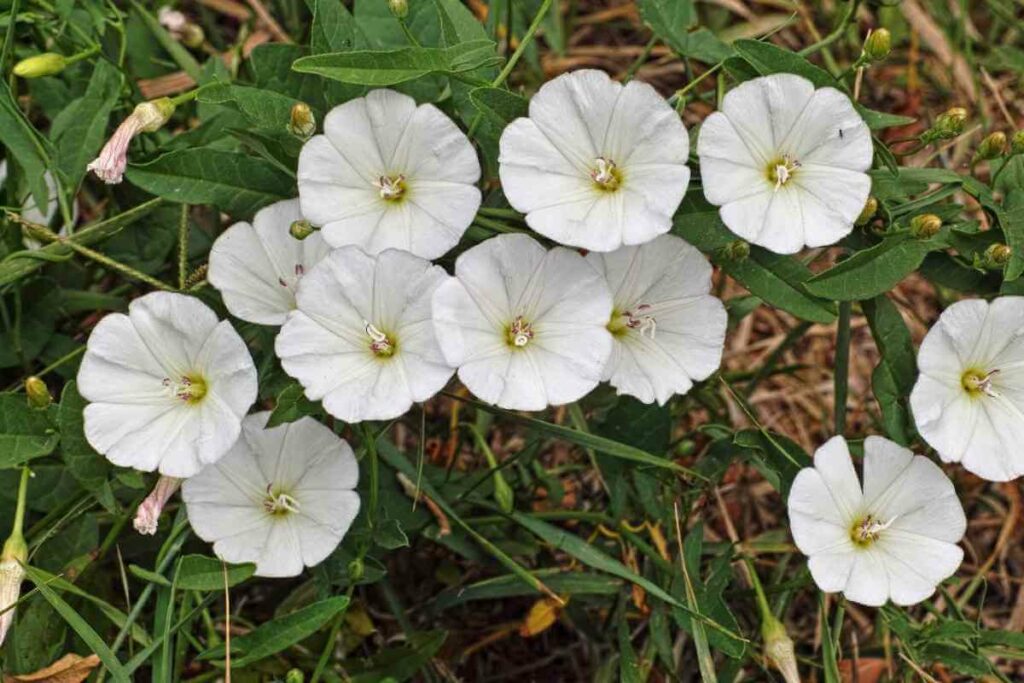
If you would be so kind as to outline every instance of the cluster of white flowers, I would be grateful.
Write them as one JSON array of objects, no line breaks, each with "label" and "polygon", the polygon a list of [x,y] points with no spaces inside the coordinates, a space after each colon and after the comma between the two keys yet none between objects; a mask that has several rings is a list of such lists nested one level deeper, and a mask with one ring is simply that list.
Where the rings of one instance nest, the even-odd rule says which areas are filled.
[{"label": "cluster of white flowers", "polygon": [[[555,78],[532,97],[528,117],[511,122],[500,139],[499,173],[506,198],[534,231],[565,246],[547,247],[526,234],[496,235],[460,253],[451,275],[431,262],[456,246],[480,209],[480,164],[468,138],[436,107],[385,89],[337,106],[324,120],[324,133],[305,142],[298,165],[299,198],[273,204],[221,234],[209,255],[209,277],[232,315],[252,323],[280,326],[274,348],[284,370],[333,416],[348,423],[393,419],[443,390],[455,373],[468,390],[485,402],[513,410],[540,410],[580,399],[603,381],[643,402],[662,404],[713,374],[721,360],[727,319],[723,303],[710,294],[712,267],[694,247],[668,232],[689,183],[689,138],[678,114],[649,86],[635,81],[623,86],[599,71],[580,71]],[[227,562],[255,562],[260,576],[290,576],[324,559],[339,543],[358,512],[358,467],[349,444],[309,417],[267,430],[267,412],[246,416],[256,398],[256,370],[244,343],[232,327],[194,297],[156,292],[132,302],[128,315],[110,314],[94,330],[79,374],[88,440],[114,463],[164,475],[136,517],[136,528],[152,534],[164,503],[181,482],[190,522]],[[846,95],[785,73],[746,82],[726,95],[722,110],[705,120],[697,144],[704,194],[735,234],[780,254],[834,243],[849,233],[868,196],[872,146],[869,132]],[[789,503],[794,535],[819,586],[865,604],[917,602],[957,569],[965,520],[951,483],[934,463],[878,436],[867,438],[862,489],[844,439],[838,436],[823,446],[792,486]],[[961,460],[976,473],[1002,480],[1024,474],[1024,460],[998,456],[1024,437],[1024,352],[1024,299],[1005,298],[991,304],[967,302],[951,306],[921,348],[921,378],[911,400],[921,433],[946,460]],[[304,240],[294,237],[296,224],[320,228]]]}]

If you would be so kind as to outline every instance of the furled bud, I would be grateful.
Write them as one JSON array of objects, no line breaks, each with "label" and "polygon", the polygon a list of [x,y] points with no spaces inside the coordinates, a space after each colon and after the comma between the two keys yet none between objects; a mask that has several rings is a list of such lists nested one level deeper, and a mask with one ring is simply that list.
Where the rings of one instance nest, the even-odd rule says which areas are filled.
[{"label": "furled bud", "polygon": [[409,9],[408,6],[408,0],[387,0],[389,9],[394,16],[399,19],[404,19],[408,14]]},{"label": "furled bud", "polygon": [[193,49],[202,46],[205,40],[205,33],[201,27],[191,22],[185,14],[168,6],[163,6],[158,13],[158,21],[171,35],[176,40]]},{"label": "furled bud", "polygon": [[285,683],[304,683],[305,679],[304,674],[301,669],[296,668],[288,671],[285,676]]},{"label": "furled bud", "polygon": [[141,125],[141,130],[145,132],[155,132],[164,126],[173,114],[175,110],[175,106],[169,97],[163,97],[151,101],[140,103],[134,110],[132,115],[139,118]]},{"label": "furled bud", "polygon": [[316,131],[316,120],[314,115],[309,106],[303,102],[299,102],[292,107],[288,127],[289,132],[302,139],[307,139],[313,135]]},{"label": "furled bud", "polygon": [[20,553],[17,548],[10,547],[10,539],[4,547],[3,557],[8,559],[0,559],[0,645],[2,645],[13,622],[15,614],[15,606],[20,596],[20,589],[26,573],[23,564],[27,559],[27,548],[22,539]]},{"label": "furled bud", "polygon": [[864,207],[855,222],[855,225],[860,226],[866,225],[877,213],[879,205],[878,201],[874,196],[869,196]]},{"label": "furled bud", "polygon": [[53,399],[46,384],[39,377],[31,376],[26,379],[24,384],[29,405],[33,408],[42,409],[49,407]]},{"label": "furled bud", "polygon": [[940,218],[933,214],[922,214],[912,218],[910,222],[910,231],[913,236],[922,239],[927,239],[936,235],[942,227],[942,222]]},{"label": "furled bud", "polygon": [[127,150],[132,139],[140,132],[156,132],[169,120],[175,109],[174,103],[168,97],[164,97],[137,105],[130,116],[125,119],[104,146],[98,157],[88,164],[87,170],[91,171],[106,184],[117,184],[121,182],[127,162]]},{"label": "furled bud", "polygon": [[932,128],[927,131],[923,137],[926,141],[950,139],[957,137],[963,132],[968,116],[967,110],[961,107],[953,107],[938,116]]},{"label": "furled bud", "polygon": [[357,582],[362,579],[365,571],[364,562],[362,558],[357,556],[349,562],[347,569],[348,579],[353,583]]},{"label": "furled bud", "polygon": [[1012,248],[1005,244],[999,243],[994,243],[986,249],[983,256],[980,260],[980,267],[986,270],[1000,270],[1008,263],[1012,255]]},{"label": "furled bud", "polygon": [[1016,155],[1024,153],[1024,130],[1019,130],[1012,135],[1010,143],[1010,155]]},{"label": "furled bud", "polygon": [[763,618],[761,631],[764,642],[764,654],[769,663],[775,667],[787,683],[800,683],[800,679],[795,652],[794,645],[783,624],[777,619],[773,617]]},{"label": "furled bud", "polygon": [[303,240],[313,234],[317,230],[306,220],[296,220],[290,225],[289,232],[292,237],[298,240]]},{"label": "furled bud", "polygon": [[154,535],[158,529],[158,521],[164,507],[169,499],[181,485],[182,480],[177,478],[161,476],[151,492],[138,507],[133,523],[134,528],[142,535]]},{"label": "furled bud", "polygon": [[1005,153],[1007,145],[1007,139],[1005,133],[997,131],[990,134],[983,139],[976,150],[975,156],[975,160],[990,160],[1000,157]]},{"label": "furled bud", "polygon": [[866,58],[872,62],[876,62],[884,60],[889,54],[891,50],[891,34],[886,28],[880,28],[871,32],[867,37],[863,46],[863,52]]},{"label": "furled bud", "polygon": [[19,61],[13,68],[13,72],[16,76],[27,79],[55,75],[61,73],[67,66],[69,62],[64,56],[56,53],[42,53]]},{"label": "furled bud", "polygon": [[750,246],[748,242],[739,239],[728,243],[723,248],[723,254],[728,260],[740,262],[744,260],[749,256],[750,250]]}]

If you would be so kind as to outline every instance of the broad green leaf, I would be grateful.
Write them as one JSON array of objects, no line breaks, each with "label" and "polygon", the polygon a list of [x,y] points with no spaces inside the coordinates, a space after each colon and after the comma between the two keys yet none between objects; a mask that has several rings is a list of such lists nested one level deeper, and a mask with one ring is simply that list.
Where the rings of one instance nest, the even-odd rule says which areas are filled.
[{"label": "broad green leaf", "polygon": [[[535,591],[523,584],[520,578],[514,575],[506,575],[483,580],[470,585],[457,587],[443,592],[434,599],[433,610],[439,612],[471,601],[496,599],[522,596],[535,597]],[[534,571],[535,576],[544,581],[549,588],[560,595],[614,595],[619,592],[623,584],[622,580],[602,574],[587,572],[567,571],[557,568]]]},{"label": "broad green leaf", "polygon": [[84,425],[83,412],[87,402],[78,392],[76,382],[73,380],[66,383],[62,392],[58,412],[58,422],[60,430],[60,441],[61,455],[71,474],[88,490],[98,489],[106,480],[111,467],[108,461],[93,449],[84,435]]},{"label": "broad green leaf", "polygon": [[401,525],[397,520],[388,518],[381,521],[373,531],[374,540],[378,545],[387,550],[394,550],[404,547],[409,547],[409,540]]},{"label": "broad green leaf", "polygon": [[[232,639],[232,665],[239,668],[273,655],[308,638],[330,622],[349,605],[349,598],[345,596],[336,596],[317,602],[284,616],[265,622],[250,633]],[[202,660],[223,659],[225,651],[222,645],[203,652],[198,658]]]},{"label": "broad green leaf", "polygon": [[37,207],[48,207],[48,189],[44,177],[50,162],[51,153],[46,143],[27,120],[15,102],[13,94],[5,81],[0,83],[0,141],[5,149],[5,155],[14,159],[24,172],[25,178]]},{"label": "broad green leaf", "polygon": [[153,15],[137,0],[130,0],[133,8],[145,26],[160,45],[172,58],[185,73],[198,83],[203,80],[201,67],[192,55],[181,43],[174,39]]},{"label": "broad green leaf", "polygon": [[927,254],[946,246],[948,229],[944,229],[931,239],[918,239],[905,232],[888,237],[875,246],[858,252],[829,269],[810,279],[805,286],[810,293],[825,298],[841,301],[848,301],[868,299],[888,291],[919,267]]},{"label": "broad green leaf", "polygon": [[567,553],[585,565],[631,582],[643,588],[651,595],[673,606],[683,610],[706,625],[735,640],[742,642],[747,642],[745,638],[730,631],[716,622],[694,611],[671,595],[658,585],[633,571],[617,560],[611,557],[579,537],[544,521],[525,514],[513,511],[509,517],[556,549]]},{"label": "broad green leaf", "polygon": [[305,416],[322,414],[322,409],[319,403],[314,403],[306,398],[302,386],[297,382],[291,382],[277,396],[275,406],[267,421],[266,428],[269,429],[282,424],[293,422]]},{"label": "broad green leaf", "polygon": [[405,47],[393,50],[371,51],[359,51],[308,56],[295,61],[292,68],[297,72],[315,74],[345,83],[374,86],[394,85],[432,74],[453,74],[464,73],[482,67],[496,64],[498,60],[494,44],[488,40],[466,42],[449,48]]},{"label": "broad green leaf", "polygon": [[733,50],[707,29],[702,27],[691,30],[697,25],[697,18],[693,0],[639,0],[638,7],[642,19],[652,30],[680,55],[711,64],[724,60],[733,54]]},{"label": "broad green leaf", "polygon": [[75,188],[85,175],[87,165],[97,154],[104,140],[111,111],[117,102],[122,80],[121,72],[108,61],[100,59],[96,63],[85,93],[74,101],[55,117],[51,125],[50,134],[55,146],[55,163],[70,185]]},{"label": "broad green leaf", "polygon": [[305,0],[313,15],[309,42],[311,50],[314,54],[343,52],[354,49],[359,28],[351,14],[342,2],[335,0]]},{"label": "broad green leaf", "polygon": [[767,42],[748,39],[735,40],[733,46],[736,52],[762,76],[780,73],[793,73],[804,77],[811,81],[816,87],[837,87],[837,81],[827,72],[812,64],[800,55]]},{"label": "broad green leaf", "polygon": [[1024,272],[1024,188],[1016,188],[1009,191],[1005,197],[1000,221],[1007,243],[1012,248],[1012,256],[1004,271],[1004,280],[1011,281],[1018,279]]},{"label": "broad green leaf", "polygon": [[412,679],[437,654],[447,637],[447,631],[436,630],[425,632],[416,632],[409,634],[407,644],[383,649],[370,658],[355,658],[343,662],[343,668],[347,675],[349,683],[398,683]]},{"label": "broad green leaf", "polygon": [[[754,457],[754,463],[762,471],[762,475],[785,496],[798,472],[803,468],[812,464],[812,460],[800,446],[787,437],[780,434],[754,429],[745,429],[734,433],[733,443],[742,448],[760,452],[761,458]],[[763,467],[771,471],[766,472]]]},{"label": "broad green leaf", "polygon": [[470,91],[470,98],[478,111],[489,121],[500,130],[517,118],[528,116],[528,100],[522,96],[501,88],[481,87]]},{"label": "broad green leaf", "polygon": [[0,468],[12,468],[33,459],[50,454],[55,448],[59,440],[59,434],[48,418],[46,410],[38,410],[30,407],[24,394],[0,393]]},{"label": "broad green leaf", "polygon": [[159,586],[170,587],[172,584],[170,580],[160,573],[145,569],[133,564],[129,564],[128,569],[129,573],[145,582],[154,584]]},{"label": "broad green leaf", "polygon": [[98,656],[113,680],[119,683],[130,683],[131,679],[116,656],[86,620],[80,615],[48,585],[46,575],[41,573],[33,567],[26,566],[26,578],[34,584],[39,592],[62,617],[89,648]]},{"label": "broad green leaf", "polygon": [[1000,291],[1002,278],[993,273],[985,274],[944,252],[932,252],[927,255],[918,270],[919,273],[934,284],[960,292],[978,294],[994,294]]},{"label": "broad green leaf", "polygon": [[[206,556],[193,554],[182,557],[179,561],[176,578],[176,584],[179,589],[203,591],[222,591],[225,585],[224,564],[220,559]],[[256,568],[255,564],[248,563],[244,564],[230,564],[226,565],[228,587],[238,585],[252,576]]]},{"label": "broad green leaf", "polygon": [[131,183],[153,194],[171,201],[192,204],[213,204],[235,216],[247,216],[266,205],[295,195],[294,180],[270,162],[234,152],[213,148],[192,148],[168,153],[147,164],[129,166],[126,176]]},{"label": "broad green leaf", "polygon": [[898,309],[886,295],[880,295],[871,300],[862,302],[862,306],[881,357],[872,375],[872,391],[880,407],[884,426],[889,437],[901,445],[909,445],[909,410],[907,402],[917,376],[916,360],[911,335]]},{"label": "broad green leaf", "polygon": [[289,96],[269,90],[231,84],[213,84],[201,89],[197,99],[201,102],[215,104],[232,104],[253,125],[260,128],[282,131],[286,130],[290,120],[291,108],[300,101]]}]

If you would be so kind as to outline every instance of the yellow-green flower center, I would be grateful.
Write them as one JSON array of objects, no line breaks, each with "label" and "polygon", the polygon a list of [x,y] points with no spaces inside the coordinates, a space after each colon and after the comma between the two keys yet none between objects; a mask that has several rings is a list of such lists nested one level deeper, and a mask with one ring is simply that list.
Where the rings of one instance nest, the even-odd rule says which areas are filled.
[{"label": "yellow-green flower center", "polygon": [[641,336],[649,336],[651,340],[655,338],[657,322],[655,317],[649,313],[651,308],[648,304],[639,304],[631,309],[622,311],[613,310],[611,318],[607,326],[608,331],[618,338],[627,334],[629,330],[637,330]]},{"label": "yellow-green flower center", "polygon": [[534,337],[534,332],[531,323],[524,320],[523,316],[518,315],[506,329],[506,341],[508,345],[514,348],[523,348],[527,346]]},{"label": "yellow-green flower center", "polygon": [[975,368],[971,368],[964,372],[961,378],[961,385],[968,394],[973,397],[978,397],[982,395],[995,395],[992,386],[992,378],[999,370],[986,371]]},{"label": "yellow-green flower center", "polygon": [[869,514],[858,520],[850,527],[850,537],[854,544],[860,547],[867,547],[879,539],[882,533],[892,525],[896,519],[895,517],[886,522],[882,522]]},{"label": "yellow-green flower center", "polygon": [[596,188],[602,191],[611,192],[616,191],[621,185],[623,178],[622,172],[613,160],[603,157],[599,157],[595,159],[593,167],[590,174]]},{"label": "yellow-green flower center", "polygon": [[395,354],[397,344],[393,337],[383,332],[370,322],[364,321],[364,328],[366,333],[370,340],[369,348],[373,354],[379,358],[389,358]]},{"label": "yellow-green flower center", "polygon": [[800,166],[800,162],[786,154],[781,157],[773,160],[768,163],[765,169],[766,178],[774,185],[776,191],[788,183],[793,177],[796,171]]},{"label": "yellow-green flower center", "polygon": [[163,385],[177,398],[189,404],[197,404],[205,397],[208,392],[208,386],[204,378],[199,373],[190,373],[181,377],[176,381],[171,378],[164,378]]},{"label": "yellow-green flower center", "polygon": [[268,485],[266,496],[263,504],[266,511],[272,515],[277,516],[284,516],[290,514],[297,514],[301,511],[301,507],[299,503],[295,498],[284,492],[280,491],[273,491],[272,485]]},{"label": "yellow-green flower center", "polygon": [[380,198],[386,201],[396,203],[402,201],[406,195],[408,188],[405,177],[402,173],[391,176],[382,175],[374,182],[374,186],[378,188]]}]

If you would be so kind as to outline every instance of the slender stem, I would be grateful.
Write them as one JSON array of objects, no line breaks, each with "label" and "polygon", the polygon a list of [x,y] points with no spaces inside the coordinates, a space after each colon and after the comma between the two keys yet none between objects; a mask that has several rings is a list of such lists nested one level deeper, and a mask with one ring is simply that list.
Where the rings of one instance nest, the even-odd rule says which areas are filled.
[{"label": "slender stem", "polygon": [[415,47],[419,47],[420,45],[418,41],[409,28],[404,18],[398,20],[404,35],[411,45]]},{"label": "slender stem", "polygon": [[31,475],[27,465],[22,468],[19,486],[14,521],[12,527],[11,537],[23,537],[23,526],[27,497],[28,482]]},{"label": "slender stem", "polygon": [[645,46],[640,54],[628,69],[623,79],[623,83],[628,83],[639,69],[649,57],[658,40],[657,36],[652,36]]},{"label": "slender stem", "polygon": [[178,246],[179,246],[178,263],[179,289],[185,289],[188,273],[189,224],[188,213],[189,208],[187,204],[182,205],[179,227]]},{"label": "slender stem", "polygon": [[846,409],[848,390],[848,379],[851,329],[850,325],[852,302],[845,301],[839,303],[839,311],[836,347],[836,354],[834,364],[834,390],[835,434],[840,435],[844,434],[846,423]]},{"label": "slender stem", "polygon": [[70,65],[93,56],[100,51],[100,45],[95,45],[65,59],[66,64]]},{"label": "slender stem", "polygon": [[372,531],[376,524],[379,490],[379,466],[376,440],[378,436],[371,427],[364,425],[364,437],[370,469],[369,475],[370,479],[369,504],[367,512],[367,517],[368,525]]},{"label": "slender stem", "polygon": [[688,84],[674,93],[673,97],[678,100],[681,100],[686,94],[700,83],[706,78],[717,72],[725,62],[718,62],[695,79],[691,80]]},{"label": "slender stem", "polygon": [[821,40],[799,51],[800,56],[806,57],[830,45],[839,39],[843,34],[846,27],[853,17],[861,0],[849,0],[845,14],[835,29],[831,33]]}]

